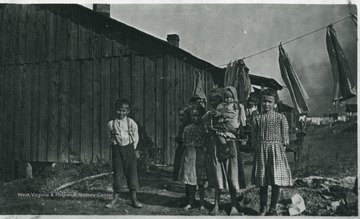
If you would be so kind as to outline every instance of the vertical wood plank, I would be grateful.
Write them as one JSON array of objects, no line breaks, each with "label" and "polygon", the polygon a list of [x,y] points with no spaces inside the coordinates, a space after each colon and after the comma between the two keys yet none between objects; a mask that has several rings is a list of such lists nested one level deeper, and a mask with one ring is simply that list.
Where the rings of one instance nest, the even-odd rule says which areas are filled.
[{"label": "vertical wood plank", "polygon": [[[0,127],[0,159],[3,160],[5,156],[5,149],[6,149],[4,140],[5,136],[5,129],[6,119],[5,115],[6,111],[5,110],[5,106],[6,106],[4,101],[5,99],[5,78],[4,67],[2,66],[0,66],[0,110],[0,124],[2,124]],[[2,9],[0,6],[0,14],[2,10]],[[0,16],[0,25],[1,23],[1,14]],[[0,26],[0,30],[1,32],[1,28]],[[1,55],[1,50],[0,53]],[[1,45],[1,41],[0,43]]]},{"label": "vertical wood plank", "polygon": [[155,140],[156,126],[155,127],[156,119],[156,96],[155,92],[156,88],[155,64],[152,60],[151,60],[145,57],[144,62],[145,60],[144,79],[144,107],[143,112],[144,110],[145,118],[144,123],[145,131],[152,141],[154,144]]},{"label": "vertical wood plank", "polygon": [[[100,90],[101,84],[101,60],[99,59],[94,59],[93,62],[93,156],[94,162],[97,162],[102,161],[101,158],[101,140],[100,142],[101,134],[101,129],[106,129],[106,125],[101,123],[100,119],[101,107],[101,94]],[[108,147],[108,145],[104,145],[104,147]]]},{"label": "vertical wood plank", "polygon": [[56,15],[56,46],[55,44],[56,52],[56,56],[57,60],[62,60],[66,58],[67,48],[67,42],[68,44],[67,35],[67,20],[60,15]]},{"label": "vertical wood plank", "polygon": [[68,162],[69,158],[70,136],[69,128],[70,126],[69,114],[70,110],[70,70],[71,72],[70,64],[70,60],[65,62],[60,62],[60,85],[61,83],[60,91],[60,97],[59,118],[60,122],[59,133],[60,138],[59,139],[59,152],[58,162]]},{"label": "vertical wood plank", "polygon": [[8,57],[8,64],[14,64],[15,60],[15,57],[18,50],[18,45],[16,41],[18,32],[18,24],[17,26],[18,21],[18,17],[17,15],[18,9],[17,5],[13,4],[11,5],[9,5],[8,10],[9,8],[9,13],[8,20],[9,30],[6,34],[9,39],[7,47],[8,49],[7,53]]},{"label": "vertical wood plank", "polygon": [[93,75],[92,68],[92,64],[90,60],[84,60],[82,64],[82,74],[81,107],[81,161],[87,163],[91,162],[92,156],[92,140],[93,114],[92,116],[93,110],[93,99],[92,90],[93,92],[92,83],[93,80],[92,75]]},{"label": "vertical wood plank", "polygon": [[120,74],[119,70],[120,70],[119,62],[119,58],[114,57],[116,58],[111,58],[111,63],[110,82],[110,114],[111,118],[115,117],[115,109],[116,108],[112,107],[114,102],[120,97],[118,96],[120,87],[119,86],[119,78]]},{"label": "vertical wood plank", "polygon": [[55,60],[56,56],[56,15],[52,12],[48,10],[47,13],[46,33],[47,39],[46,46],[47,44],[47,59],[48,61],[52,61]]},{"label": "vertical wood plank", "polygon": [[159,163],[164,163],[163,154],[164,156],[164,138],[165,140],[164,131],[164,80],[163,76],[164,64],[164,59],[165,58],[161,57],[156,60],[155,79],[156,79],[155,84],[156,106],[155,120],[156,134],[155,144],[157,149],[156,154],[156,162]]},{"label": "vertical wood plank", "polygon": [[39,80],[38,71],[39,73],[39,67],[37,64],[33,64],[32,66],[31,64],[31,128],[30,132],[31,138],[30,153],[31,161],[37,161],[37,156],[38,142],[39,144],[38,137],[38,132],[39,112],[39,107],[38,103],[39,93],[39,88],[38,84]]},{"label": "vertical wood plank", "polygon": [[170,164],[174,164],[175,151],[176,147],[175,138],[177,134],[176,132],[178,128],[177,108],[178,108],[181,103],[181,96],[182,96],[180,88],[180,63],[179,59],[175,58],[174,59],[174,73],[173,71],[174,79],[174,83],[173,88],[174,96],[173,100],[175,101],[172,105],[171,114],[172,126],[171,130],[172,134],[171,143]]},{"label": "vertical wood plank", "polygon": [[[101,37],[102,52],[102,56],[104,57],[108,57],[112,56],[112,41],[104,34],[102,34]],[[108,31],[106,26],[105,29],[106,27],[105,31]]]},{"label": "vertical wood plank", "polygon": [[110,160],[109,135],[108,137],[108,134],[107,125],[111,118],[110,113],[110,107],[112,107],[112,103],[110,103],[110,71],[111,59],[109,58],[102,58],[101,61],[101,126],[101,140],[102,156],[101,158],[107,161]]},{"label": "vertical wood plank", "polygon": [[188,95],[189,91],[190,90],[193,88],[189,87],[189,78],[188,74],[189,76],[190,67],[188,63],[186,63],[184,77],[184,85],[185,89],[184,92],[183,96],[184,94],[185,103],[189,103]]},{"label": "vertical wood plank", "polygon": [[21,84],[22,78],[22,66],[15,66],[14,73],[14,122],[14,159],[17,160],[21,160],[21,154],[22,156],[21,150],[21,146],[22,120],[21,106],[22,98],[22,88]]},{"label": "vertical wood plank", "polygon": [[27,12],[26,32],[27,36],[26,37],[26,63],[31,63],[35,61],[35,56],[37,55],[36,46],[36,25],[37,9],[35,6],[31,5],[29,5]]},{"label": "vertical wood plank", "polygon": [[67,57],[70,59],[77,59],[78,57],[78,25],[73,22],[70,19],[67,21],[68,25],[67,23],[68,29],[67,27],[68,36],[68,40]]},{"label": "vertical wood plank", "polygon": [[38,140],[39,138],[38,149],[38,160],[41,161],[47,161],[48,145],[48,140],[49,118],[49,97],[50,75],[50,71],[51,71],[50,67],[48,63],[42,63],[40,64],[39,75],[39,116],[40,126]]},{"label": "vertical wood plank", "polygon": [[58,115],[59,111],[59,90],[60,86],[59,69],[59,64],[58,62],[54,62],[50,64],[50,74],[49,97],[49,118],[48,141],[48,146],[47,161],[52,162],[57,162],[58,160],[59,126],[59,120]]},{"label": "vertical wood plank", "polygon": [[132,76],[131,78],[132,72],[131,57],[129,56],[127,56],[123,58],[123,75],[123,82],[122,84],[123,98],[128,99],[130,102],[131,100],[131,95],[132,97],[131,88],[131,84]]},{"label": "vertical wood plank", "polygon": [[37,41],[36,45],[37,55],[36,60],[42,62],[42,61],[47,59],[47,43],[46,39],[47,37],[46,33],[47,23],[47,12],[44,10],[40,8],[38,8],[37,13],[36,33],[37,37],[36,39]]},{"label": "vertical wood plank", "polygon": [[22,114],[23,122],[22,126],[23,126],[22,138],[23,144],[22,156],[25,161],[30,161],[31,157],[31,121],[32,113],[31,115],[32,110],[31,97],[31,86],[32,82],[31,78],[32,74],[31,67],[30,65],[25,65],[24,68],[22,76],[23,97],[22,102]]},{"label": "vertical wood plank", "polygon": [[13,133],[14,122],[13,119],[13,112],[14,106],[13,108],[14,100],[13,90],[14,86],[14,66],[10,66],[5,68],[5,73],[6,81],[5,79],[6,93],[6,103],[5,101],[6,107],[6,156],[6,160],[13,160],[13,155],[12,153],[14,144],[13,143],[14,138]]},{"label": "vertical wood plank", "polygon": [[[21,4],[19,5],[18,20],[19,30],[17,38],[18,40],[18,54],[17,61],[20,63],[24,63],[26,59],[26,39],[27,35],[26,30],[26,21],[27,23],[26,17],[28,6],[29,5]],[[3,10],[0,10],[0,21],[1,19],[1,11]],[[0,33],[0,38],[1,38],[2,33]],[[0,32],[1,32],[1,28],[3,27],[0,27]],[[0,55],[1,53],[1,49],[0,50]],[[1,39],[0,40],[0,42],[2,42]],[[0,23],[1,25],[1,20]]]},{"label": "vertical wood plank", "polygon": [[5,10],[5,5],[1,5],[3,6],[0,6],[0,65],[4,64],[4,50],[5,44],[4,40],[5,34],[5,24],[4,20]]},{"label": "vertical wood plank", "polygon": [[133,118],[137,123],[139,126],[143,126],[143,98],[144,92],[143,94],[144,83],[143,79],[144,79],[143,57],[137,56],[133,56],[132,59],[132,78],[131,82],[132,98],[131,100],[132,104],[132,112],[131,114]]},{"label": "vertical wood plank", "polygon": [[181,60],[180,63],[179,77],[179,81],[180,97],[180,101],[179,106],[182,105],[184,105],[185,101],[184,94],[184,61]]},{"label": "vertical wood plank", "polygon": [[11,16],[12,18],[11,11],[11,5],[5,5],[4,8],[3,30],[4,31],[3,40],[4,44],[3,45],[3,55],[2,53],[4,64],[9,64],[10,60],[10,56],[11,46],[10,48],[11,42],[11,37],[9,37],[9,34],[11,34],[12,27],[10,26],[11,24]]},{"label": "vertical wood plank", "polygon": [[171,135],[170,129],[171,127],[170,119],[171,103],[171,59],[169,55],[165,55],[164,64],[164,78],[165,82],[164,89],[165,99],[164,103],[165,107],[164,111],[164,146],[165,158],[164,156],[165,165],[169,165],[170,163],[170,155]]},{"label": "vertical wood plank", "polygon": [[4,147],[4,152],[3,159],[6,160],[8,159],[8,151],[10,147],[9,141],[10,143],[9,136],[10,132],[9,131],[9,119],[10,113],[9,113],[11,109],[9,108],[11,107],[10,102],[10,98],[9,100],[10,94],[10,78],[9,74],[10,70],[8,66],[5,66],[4,69],[4,96],[3,100],[4,106],[4,116],[3,131],[4,135],[3,139]]},{"label": "vertical wood plank", "polygon": [[123,49],[124,51],[124,47],[118,42],[114,39],[112,41],[112,56],[120,56],[124,53]]},{"label": "vertical wood plank", "polygon": [[78,43],[79,49],[79,58],[82,59],[86,59],[90,57],[90,50],[89,39],[90,41],[89,33],[88,29],[83,26],[79,24],[78,26],[79,28],[79,39]]},{"label": "vertical wood plank", "polygon": [[99,33],[94,30],[92,31],[90,31],[90,57],[93,58],[97,58],[101,57],[101,37]]},{"label": "vertical wood plank", "polygon": [[70,102],[71,106],[69,114],[70,122],[70,129],[69,131],[70,135],[69,162],[80,162],[80,127],[81,119],[80,121],[81,116],[80,109],[81,109],[80,105],[81,97],[81,70],[80,61],[71,61],[70,90]]}]

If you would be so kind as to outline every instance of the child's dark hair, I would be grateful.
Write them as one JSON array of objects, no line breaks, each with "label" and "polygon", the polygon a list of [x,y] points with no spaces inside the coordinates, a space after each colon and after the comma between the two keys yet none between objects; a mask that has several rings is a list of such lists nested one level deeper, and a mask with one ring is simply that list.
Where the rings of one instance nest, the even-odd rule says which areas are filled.
[{"label": "child's dark hair", "polygon": [[192,110],[194,110],[198,111],[201,116],[203,116],[206,112],[205,108],[201,105],[199,103],[195,104],[192,108]]},{"label": "child's dark hair", "polygon": [[131,104],[129,100],[124,98],[116,100],[114,106],[115,104],[115,108],[119,108],[124,105],[128,105],[129,107],[130,108],[131,108]]},{"label": "child's dark hair", "polygon": [[186,115],[187,120],[190,121],[190,112],[192,107],[190,106],[192,105],[186,104],[188,105],[183,105],[177,108],[177,112],[181,111],[185,111],[184,112]]},{"label": "child's dark hair", "polygon": [[261,91],[261,97],[264,96],[273,96],[275,99],[275,103],[277,104],[279,100],[279,98],[276,90],[271,88],[268,88]]}]

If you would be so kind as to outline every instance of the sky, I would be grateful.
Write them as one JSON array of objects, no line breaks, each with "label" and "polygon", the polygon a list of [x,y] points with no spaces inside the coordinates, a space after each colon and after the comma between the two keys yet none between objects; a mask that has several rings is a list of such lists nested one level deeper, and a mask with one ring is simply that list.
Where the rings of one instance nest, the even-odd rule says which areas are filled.
[{"label": "sky", "polygon": [[[261,4],[111,4],[111,17],[161,39],[166,40],[167,34],[177,33],[180,37],[180,47],[194,55],[211,63],[216,66],[223,67],[230,62],[248,56],[275,46],[326,26],[333,22],[349,16],[349,5]],[[325,113],[344,112],[344,105],[348,103],[357,103],[357,98],[350,99],[341,107],[336,107],[332,104],[333,88],[333,82],[330,63],[325,41],[326,27],[324,29],[285,45],[283,47],[290,57],[292,65],[310,97],[308,104],[311,110],[309,115],[320,116]],[[338,39],[344,51],[355,79],[357,71],[357,29],[352,19],[347,19],[334,25]],[[244,60],[249,69],[251,74],[274,78],[281,84],[285,85],[281,78],[278,61],[278,48]],[[279,93],[282,100],[292,107],[289,91],[285,88]],[[357,14],[356,6],[350,8],[352,13]]]}]

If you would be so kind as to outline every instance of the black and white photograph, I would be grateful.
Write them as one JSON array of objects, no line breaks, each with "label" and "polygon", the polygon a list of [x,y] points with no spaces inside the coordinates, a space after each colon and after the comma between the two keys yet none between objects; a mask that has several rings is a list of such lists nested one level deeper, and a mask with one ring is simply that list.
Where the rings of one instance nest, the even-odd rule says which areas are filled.
[{"label": "black and white photograph", "polygon": [[10,1],[0,2],[0,217],[43,216],[47,215],[72,216],[213,216],[325,216],[329,217],[358,216],[358,163],[357,94],[358,52],[357,1],[302,1],[294,3],[287,1],[178,1],[143,1],[137,2],[14,2]]}]

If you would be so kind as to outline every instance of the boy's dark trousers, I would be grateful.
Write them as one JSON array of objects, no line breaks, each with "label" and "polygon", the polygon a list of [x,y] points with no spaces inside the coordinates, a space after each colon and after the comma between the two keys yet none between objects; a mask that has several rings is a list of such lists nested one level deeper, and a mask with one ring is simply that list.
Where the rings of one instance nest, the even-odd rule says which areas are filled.
[{"label": "boy's dark trousers", "polygon": [[121,174],[124,173],[127,183],[129,191],[137,191],[139,188],[138,178],[137,165],[135,151],[133,144],[130,144],[125,146],[113,145],[112,148],[112,159],[114,183],[113,186],[114,193],[120,193],[121,189]]},{"label": "boy's dark trousers", "polygon": [[112,156],[114,184],[113,183],[114,196],[114,200],[105,207],[111,208],[115,206],[118,199],[118,196],[121,190],[121,178],[122,172],[125,176],[131,195],[131,199],[133,207],[137,208],[141,208],[142,204],[137,200],[136,192],[139,188],[136,157],[135,153],[134,144],[130,144],[125,146],[113,145],[112,148]]}]

